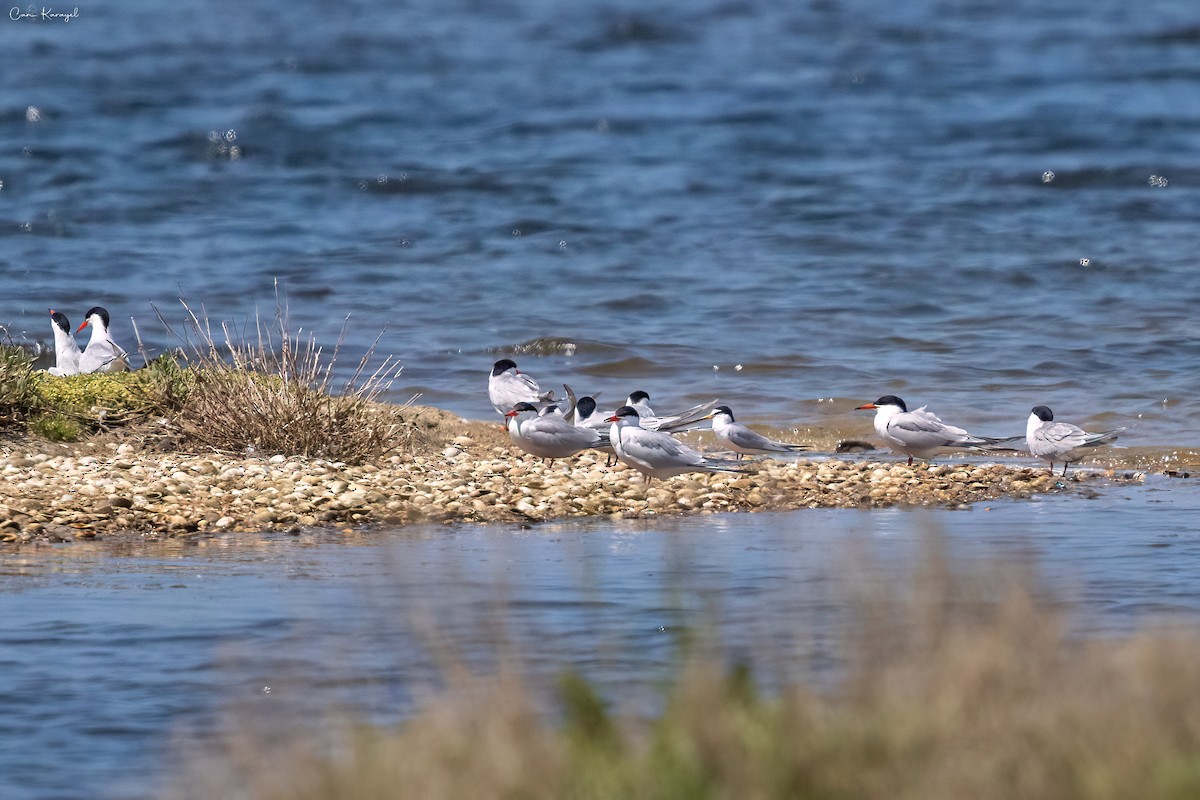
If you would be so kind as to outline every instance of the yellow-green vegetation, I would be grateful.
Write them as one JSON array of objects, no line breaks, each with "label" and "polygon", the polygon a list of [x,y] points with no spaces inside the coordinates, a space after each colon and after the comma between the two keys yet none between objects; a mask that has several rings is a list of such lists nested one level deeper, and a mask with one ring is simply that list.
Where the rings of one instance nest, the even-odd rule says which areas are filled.
[{"label": "yellow-green vegetation", "polygon": [[35,416],[29,420],[28,427],[31,432],[53,442],[72,442],[77,441],[84,436],[84,428],[76,419],[53,413],[46,413]]},{"label": "yellow-green vegetation", "polygon": [[934,558],[906,592],[874,587],[848,616],[840,679],[819,684],[796,673],[781,691],[760,690],[747,667],[724,668],[720,653],[687,661],[673,681],[661,717],[648,721],[615,715],[584,679],[565,678],[550,709],[512,669],[486,680],[462,680],[398,728],[353,725],[337,747],[326,738],[301,742],[296,732],[266,731],[263,740],[237,738],[172,796],[307,800],[349,796],[361,800],[408,798],[621,798],[655,800],[706,798],[870,800],[1049,800],[1200,797],[1200,640],[1194,631],[1149,630],[1122,637],[1083,638],[1069,634],[1059,612],[1042,598],[1029,580],[993,573],[962,581]]},{"label": "yellow-green vegetation", "polygon": [[32,393],[31,410],[91,425],[116,425],[154,415],[167,415],[181,406],[194,382],[194,375],[179,366],[171,355],[163,355],[143,368],[132,371],[56,377],[41,371],[32,373]]}]

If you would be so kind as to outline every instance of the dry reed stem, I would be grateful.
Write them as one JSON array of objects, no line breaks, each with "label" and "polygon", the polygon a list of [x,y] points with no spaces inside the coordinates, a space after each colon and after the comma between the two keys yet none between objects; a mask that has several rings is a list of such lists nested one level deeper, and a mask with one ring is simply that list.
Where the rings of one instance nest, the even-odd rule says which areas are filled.
[{"label": "dry reed stem", "polygon": [[200,447],[228,453],[279,453],[359,463],[382,455],[410,442],[417,429],[404,418],[409,403],[399,406],[380,403],[380,397],[389,389],[402,370],[396,358],[388,356],[372,369],[382,331],[362,356],[349,378],[339,387],[335,387],[335,366],[343,346],[346,329],[344,324],[332,352],[327,355],[314,336],[300,337],[288,320],[286,300],[276,286],[276,315],[269,324],[256,314],[252,337],[249,341],[225,322],[216,330],[203,309],[198,312],[181,299],[186,315],[186,330],[179,334],[156,308],[160,321],[183,343],[182,355],[196,377],[177,419],[184,447]]}]

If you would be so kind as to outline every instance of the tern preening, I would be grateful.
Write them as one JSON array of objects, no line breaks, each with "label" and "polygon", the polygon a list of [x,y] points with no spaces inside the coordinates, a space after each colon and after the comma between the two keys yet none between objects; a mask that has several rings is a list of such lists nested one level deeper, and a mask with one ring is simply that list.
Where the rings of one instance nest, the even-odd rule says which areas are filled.
[{"label": "tern preening", "polygon": [[1049,461],[1052,474],[1055,460],[1064,462],[1062,475],[1066,476],[1069,464],[1082,458],[1086,449],[1105,445],[1117,439],[1118,434],[1128,429],[1124,427],[1103,432],[1092,433],[1070,423],[1054,422],[1053,412],[1047,406],[1036,406],[1032,410],[1027,423],[1026,442],[1030,455]]},{"label": "tern preening", "polygon": [[607,437],[596,429],[578,426],[567,422],[562,416],[553,414],[539,415],[537,408],[529,403],[522,402],[517,404],[505,414],[508,431],[512,442],[525,452],[544,459],[566,458],[588,448],[602,448],[607,445]]},{"label": "tern preening", "polygon": [[88,344],[81,354],[79,365],[79,372],[85,374],[96,372],[113,372],[129,370],[126,351],[113,340],[109,332],[110,318],[108,311],[102,307],[92,307],[86,314],[85,318],[76,331],[76,334],[88,326],[92,326],[92,333]]},{"label": "tern preening", "polygon": [[[598,410],[596,399],[592,396],[579,397],[576,403],[574,424],[580,427],[602,431],[607,435],[610,425],[611,412],[602,412]],[[609,445],[596,448],[606,453],[606,466],[610,467],[616,465],[617,457],[614,449]]]},{"label": "tern preening", "polygon": [[612,415],[599,411],[595,398],[591,396],[584,396],[577,399],[575,422],[577,426],[603,430],[609,427],[608,418]]},{"label": "tern preening", "polygon": [[499,414],[506,416],[515,405],[524,402],[533,405],[540,405],[553,399],[553,391],[543,392],[537,382],[530,376],[519,371],[515,362],[510,359],[502,359],[495,362],[489,376],[488,392],[490,401]]},{"label": "tern preening", "polygon": [[71,376],[80,373],[80,361],[82,353],[71,331],[69,320],[64,314],[53,309],[49,309],[55,344],[56,363],[46,371],[50,374],[56,376]]},{"label": "tern preening", "polygon": [[925,460],[932,459],[942,448],[965,449],[1005,449],[997,446],[1011,439],[976,436],[960,428],[946,424],[924,406],[910,412],[902,399],[893,395],[885,395],[874,402],[859,406],[855,410],[870,409],[876,410],[874,425],[876,432],[892,450],[908,456],[908,466],[912,465],[914,457]]},{"label": "tern preening", "polygon": [[619,459],[643,474],[647,484],[654,478],[666,478],[690,472],[742,472],[730,461],[714,460],[665,433],[641,428],[641,419],[636,409],[627,405],[620,408],[608,420],[611,424],[609,439]]},{"label": "tern preening", "polygon": [[746,426],[736,422],[729,406],[723,405],[713,410],[711,415],[713,432],[717,440],[736,453],[739,460],[745,455],[798,452],[809,449],[807,445],[785,443],[771,440],[757,433]]}]

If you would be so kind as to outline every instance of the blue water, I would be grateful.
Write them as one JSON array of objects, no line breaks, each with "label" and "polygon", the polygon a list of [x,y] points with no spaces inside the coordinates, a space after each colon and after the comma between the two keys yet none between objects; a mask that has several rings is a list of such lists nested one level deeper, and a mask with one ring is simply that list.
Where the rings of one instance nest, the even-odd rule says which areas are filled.
[{"label": "blue water", "polygon": [[590,677],[620,709],[636,712],[655,708],[684,633],[715,622],[728,657],[746,661],[765,680],[821,679],[835,669],[851,596],[872,583],[906,586],[924,560],[931,531],[964,571],[988,559],[1027,561],[1044,590],[1063,604],[1076,631],[1105,635],[1163,622],[1195,626],[1200,620],[1200,530],[1200,482],[1157,478],[1144,485],[1110,486],[1091,499],[1077,493],[977,506],[973,511],[814,511],[788,514],[733,514],[645,521],[590,520],[535,527],[470,526],[267,537],[246,536],[133,544],[81,543],[8,552],[0,564],[0,763],[0,798],[139,797],[151,792],[215,738],[249,723],[276,740],[284,729],[316,729],[333,713],[350,709],[377,721],[394,721],[440,681],[448,664],[464,663],[484,673],[502,657],[522,662],[535,689],[570,668]]},{"label": "blue water", "polygon": [[[871,432],[849,408],[891,392],[981,433],[1017,434],[1035,403],[1095,427],[1138,423],[1121,441],[1133,446],[1197,446],[1200,436],[1195,224],[1200,213],[1200,10],[1189,3],[1109,0],[1003,3],[717,0],[669,4],[414,0],[404,2],[129,1],[82,4],[71,22],[0,18],[0,322],[18,342],[49,344],[48,306],[76,322],[96,303],[111,309],[117,340],[131,347],[136,326],[151,355],[179,345],[154,312],[181,328],[180,300],[238,328],[275,312],[275,280],[284,286],[291,323],[332,346],[346,323],[343,375],[373,341],[405,366],[389,397],[427,401],[475,418],[490,418],[484,375],[502,353],[543,381],[615,400],[640,387],[666,408],[720,396],[745,420]],[[903,511],[811,512],[633,523],[375,531],[341,535],[21,549],[0,554],[0,797],[143,797],[173,771],[177,739],[219,734],[229,706],[313,710],[345,705],[392,719],[439,670],[428,644],[441,634],[471,664],[494,656],[497,621],[538,673],[581,667],[605,687],[650,687],[668,666],[681,628],[717,612],[733,652],[768,638],[804,669],[828,670],[838,623],[844,541],[865,535],[883,580],[916,559],[930,516]],[[960,555],[1032,555],[1048,585],[1073,597],[1085,630],[1120,631],[1158,616],[1193,622],[1200,607],[1195,484],[1153,476],[1146,485],[932,516]]]},{"label": "blue water", "polygon": [[641,387],[667,407],[720,395],[743,417],[778,424],[846,424],[848,407],[893,392],[967,426],[1017,434],[1033,404],[1048,404],[1064,419],[1114,425],[1140,419],[1135,445],[1195,444],[1200,430],[1195,222],[1200,216],[1200,11],[1181,2],[929,3],[702,0],[686,4],[528,2],[153,2],[85,3],[70,23],[0,20],[0,320],[20,339],[49,342],[48,306],[76,319],[97,302],[113,311],[118,341],[132,342],[132,317],[152,352],[178,344],[156,319],[151,302],[178,325],[180,296],[215,320],[238,324],[274,311],[273,280],[284,281],[293,323],[331,343],[349,314],[345,367],[386,327],[379,349],[404,361],[394,400],[414,395],[476,418],[490,416],[482,380],[496,353],[544,336],[576,345],[516,360],[545,384],[620,397]]}]

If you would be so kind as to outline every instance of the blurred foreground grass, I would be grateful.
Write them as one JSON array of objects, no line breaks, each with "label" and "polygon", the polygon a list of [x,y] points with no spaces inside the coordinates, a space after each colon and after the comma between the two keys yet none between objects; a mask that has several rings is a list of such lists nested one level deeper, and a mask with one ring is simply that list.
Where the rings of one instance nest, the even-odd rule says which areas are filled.
[{"label": "blurred foreground grass", "polygon": [[934,553],[906,587],[870,586],[851,599],[836,682],[818,682],[796,670],[778,691],[764,692],[748,667],[731,666],[718,651],[685,659],[666,691],[664,713],[652,720],[616,715],[582,676],[565,674],[550,704],[511,667],[490,678],[460,678],[406,722],[391,728],[352,723],[331,747],[328,729],[310,737],[293,730],[231,736],[167,796],[181,798],[327,799],[441,798],[817,798],[1066,800],[1072,798],[1197,798],[1200,792],[1200,640],[1193,631],[1153,629],[1122,637],[1082,638],[1069,634],[1059,607],[1039,597],[1034,581],[1024,571],[1004,569],[955,576],[945,560]]}]

